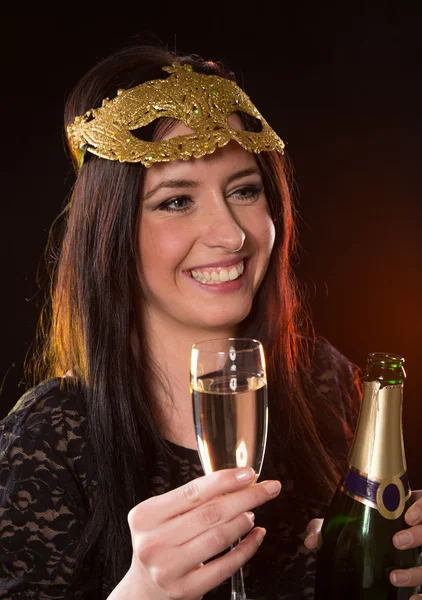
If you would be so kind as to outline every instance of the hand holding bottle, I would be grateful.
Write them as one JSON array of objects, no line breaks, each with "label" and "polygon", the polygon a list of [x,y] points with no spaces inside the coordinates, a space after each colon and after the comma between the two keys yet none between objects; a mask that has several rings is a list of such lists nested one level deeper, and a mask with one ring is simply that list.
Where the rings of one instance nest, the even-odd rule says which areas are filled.
[{"label": "hand holding bottle", "polygon": [[[419,510],[419,494],[412,496],[407,471],[402,425],[403,388],[406,375],[403,366],[404,358],[396,354],[381,352],[368,354],[363,384],[363,395],[354,438],[342,476],[325,514],[320,533],[316,565],[315,600],[324,600],[337,597],[346,600],[361,598],[385,600],[408,600],[417,594],[421,582],[419,575],[420,568],[419,547],[422,536],[418,533],[422,527],[416,522],[411,523],[412,509]],[[411,540],[407,545],[398,545],[404,535],[410,532]],[[308,535],[307,545],[312,544],[312,536]]]},{"label": "hand holding bottle", "polygon": [[[422,547],[422,490],[416,490],[411,493],[412,504],[405,514],[405,520],[410,528],[400,531],[394,535],[392,541],[394,545],[397,549],[405,549]],[[398,587],[413,587],[422,586],[422,571],[421,567],[413,567],[413,568],[401,570],[393,570],[390,575],[390,581]],[[312,519],[308,524],[305,533],[305,546],[312,551],[318,549],[321,543],[321,530],[324,519]],[[407,537],[402,540],[401,535],[406,535]],[[416,599],[416,595],[412,597]]]},{"label": "hand holding bottle", "polygon": [[[256,552],[265,534],[265,530],[254,526],[253,515],[250,511],[277,496],[281,487],[279,481],[266,481],[255,484],[256,474],[252,468],[224,469],[196,479],[180,487],[161,495],[152,497],[134,507],[129,513],[128,520],[132,537],[133,554],[131,567],[110,596],[109,600],[134,600],[140,598],[147,600],[167,600],[171,598],[180,598],[184,600],[197,600],[228,578],[248,561]],[[215,556],[227,549],[237,540],[245,536],[235,550],[211,560]]]},{"label": "hand holding bottle", "polygon": [[[417,490],[412,492],[411,496],[412,504],[405,514],[405,518],[406,522],[410,527],[397,533],[393,538],[393,542],[396,548],[401,549],[415,548],[422,547],[422,490]],[[421,567],[415,567],[408,569],[392,571],[390,578],[391,582],[398,587],[414,587],[422,585],[422,571]]]}]

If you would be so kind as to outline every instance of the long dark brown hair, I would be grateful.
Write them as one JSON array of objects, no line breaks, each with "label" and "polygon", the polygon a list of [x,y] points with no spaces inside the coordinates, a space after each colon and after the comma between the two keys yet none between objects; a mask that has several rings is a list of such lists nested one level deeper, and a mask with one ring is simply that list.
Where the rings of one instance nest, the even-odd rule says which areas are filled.
[{"label": "long dark brown hair", "polygon": [[[101,534],[107,541],[107,564],[117,583],[130,565],[131,551],[127,512],[150,494],[148,470],[157,449],[164,449],[153,418],[154,390],[150,388],[151,361],[141,328],[142,292],[137,274],[136,238],[138,229],[140,196],[145,170],[141,165],[105,160],[87,153],[86,160],[78,174],[68,204],[57,222],[58,242],[52,237],[47,259],[54,257],[52,274],[52,297],[40,321],[39,338],[42,343],[42,353],[35,357],[35,383],[45,378],[70,374],[81,390],[86,402],[88,433],[98,487],[86,533],[79,549],[80,560],[96,549]],[[266,352],[271,418],[266,461],[268,474],[277,457],[282,455],[299,481],[306,481],[306,491],[313,499],[328,500],[339,478],[339,465],[324,446],[313,403],[309,377],[314,341],[314,335],[305,300],[293,273],[292,259],[297,249],[295,208],[291,196],[292,178],[288,158],[273,152],[264,152],[256,156],[262,172],[265,190],[276,229],[275,243],[268,271],[254,301],[252,311],[240,328],[244,335],[262,340]],[[65,108],[65,124],[73,123],[76,116],[100,105],[103,99],[113,97],[120,88],[127,89],[148,80],[167,76],[161,68],[177,60],[191,63],[196,71],[234,79],[234,75],[220,63],[206,61],[196,55],[176,56],[164,47],[155,45],[126,48],[103,60],[82,78],[71,93]],[[335,409],[327,403],[324,414],[340,421]],[[154,125],[150,133],[154,139]]]}]

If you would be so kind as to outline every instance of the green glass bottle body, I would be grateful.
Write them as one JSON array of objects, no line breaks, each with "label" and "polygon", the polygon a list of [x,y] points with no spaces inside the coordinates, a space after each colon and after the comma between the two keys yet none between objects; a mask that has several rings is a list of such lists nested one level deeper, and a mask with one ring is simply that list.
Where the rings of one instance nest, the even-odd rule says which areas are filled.
[{"label": "green glass bottle body", "polygon": [[418,588],[398,588],[390,583],[389,575],[392,570],[410,568],[419,565],[419,549],[397,550],[391,541],[395,533],[408,527],[404,519],[405,512],[411,503],[402,432],[402,409],[404,373],[402,357],[386,353],[373,353],[368,356],[364,384],[364,392],[354,440],[345,472],[325,516],[321,533],[322,541],[317,554],[315,600],[329,600],[339,598],[343,600],[407,600],[417,592]]}]

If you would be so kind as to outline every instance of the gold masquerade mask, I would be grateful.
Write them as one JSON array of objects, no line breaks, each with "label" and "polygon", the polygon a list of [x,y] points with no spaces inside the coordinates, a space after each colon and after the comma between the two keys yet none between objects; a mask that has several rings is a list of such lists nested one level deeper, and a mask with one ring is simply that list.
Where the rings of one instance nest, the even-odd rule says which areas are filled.
[{"label": "gold masquerade mask", "polygon": [[[123,162],[141,162],[146,168],[157,162],[166,162],[178,159],[186,160],[213,153],[217,147],[223,147],[231,140],[235,140],[246,150],[256,153],[273,150],[283,153],[284,143],[271,128],[255,107],[247,95],[233,81],[214,75],[205,75],[194,72],[191,66],[175,63],[162,69],[171,74],[168,78],[148,81],[128,90],[118,90],[116,98],[103,100],[101,108],[88,110],[83,116],[76,117],[74,123],[66,128],[71,149],[80,169],[86,150],[105,159]],[[179,120],[192,129],[194,133],[160,141],[143,141],[131,133],[151,123],[158,118],[170,118]],[[262,130],[258,132],[232,129],[228,123],[228,116],[239,111],[244,112],[260,121]]]}]

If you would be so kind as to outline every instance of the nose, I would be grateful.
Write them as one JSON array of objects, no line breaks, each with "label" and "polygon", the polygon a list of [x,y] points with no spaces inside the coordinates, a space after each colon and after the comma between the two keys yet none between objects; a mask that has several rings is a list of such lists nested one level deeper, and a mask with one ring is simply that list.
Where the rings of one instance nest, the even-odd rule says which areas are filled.
[{"label": "nose", "polygon": [[204,217],[205,220],[203,234],[203,240],[208,246],[216,248],[219,247],[230,252],[236,252],[242,249],[245,241],[246,235],[239,223],[234,213],[227,204],[225,199],[223,198],[215,202],[212,209]]}]

